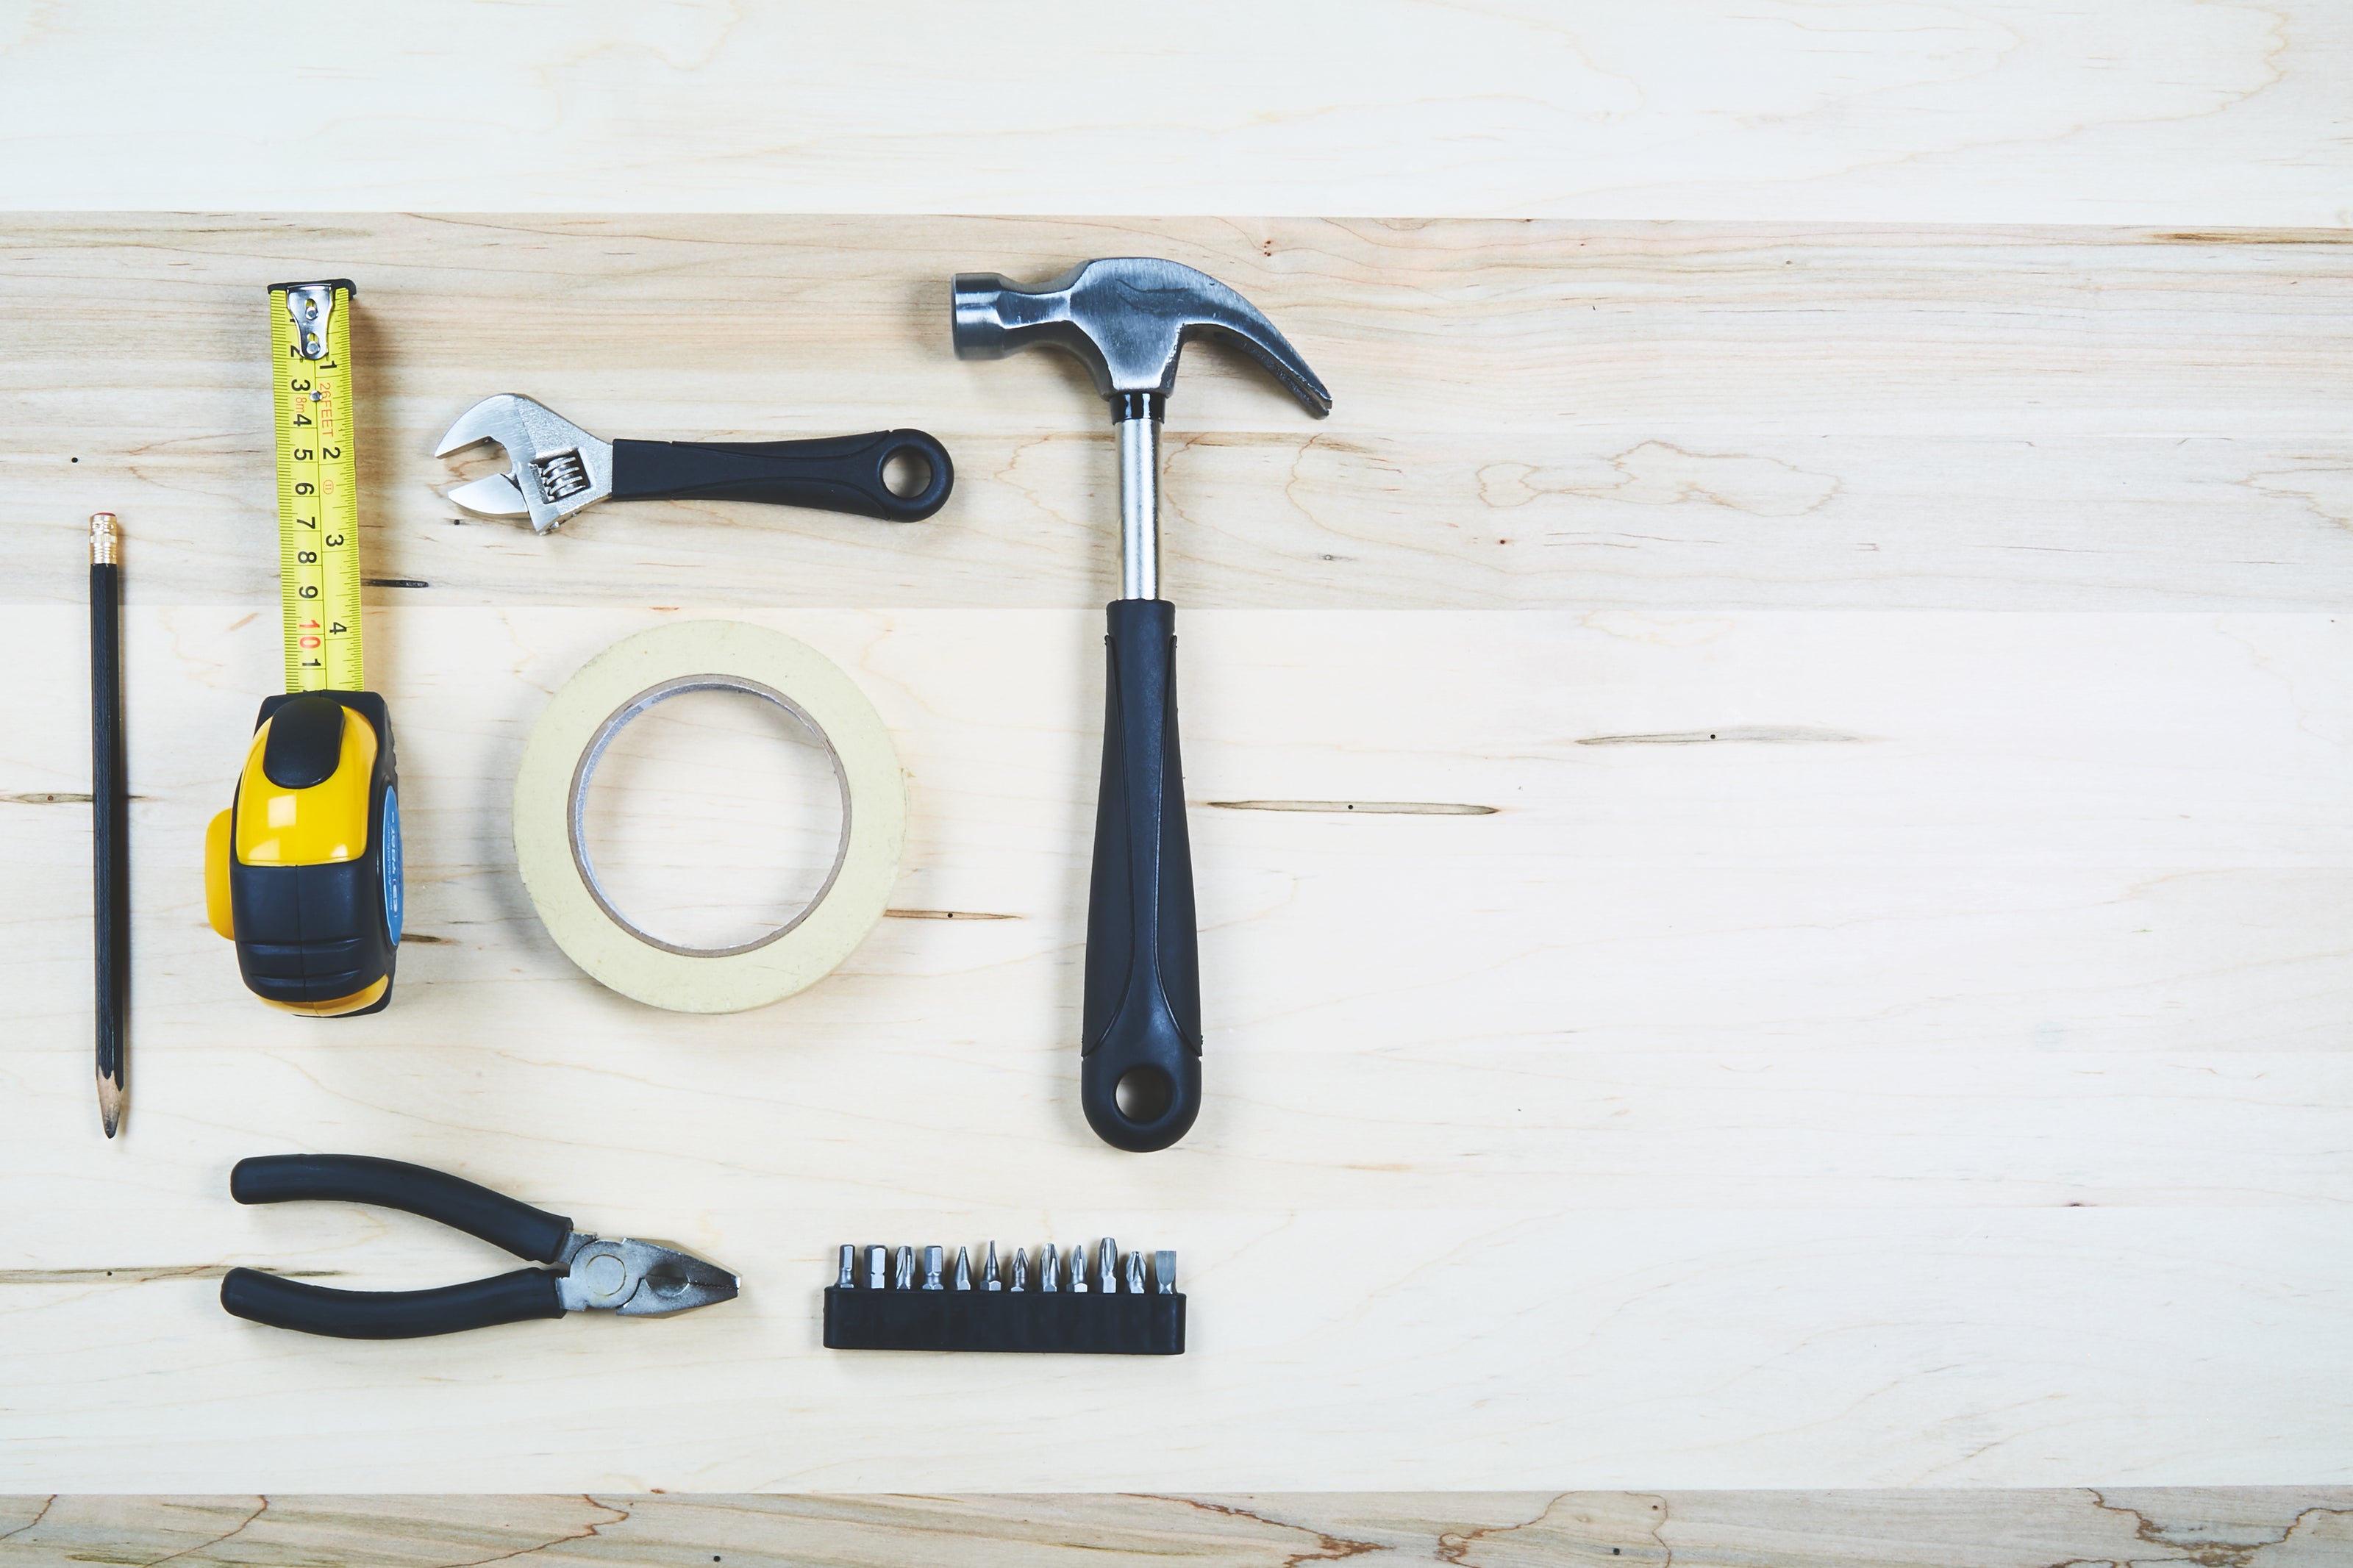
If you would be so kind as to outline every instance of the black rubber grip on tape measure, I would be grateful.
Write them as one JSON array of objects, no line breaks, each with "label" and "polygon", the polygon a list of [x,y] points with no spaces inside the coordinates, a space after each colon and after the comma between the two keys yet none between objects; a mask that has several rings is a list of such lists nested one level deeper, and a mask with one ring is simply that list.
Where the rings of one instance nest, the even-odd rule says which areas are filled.
[{"label": "black rubber grip on tape measure", "polygon": [[[953,464],[944,447],[932,436],[918,430],[897,429],[854,436],[751,443],[680,443],[624,439],[613,442],[611,500],[672,499],[733,500],[813,508],[897,521],[922,521],[940,510],[954,486]],[[885,481],[886,465],[902,455],[922,461],[929,478],[917,492],[902,498]]]}]

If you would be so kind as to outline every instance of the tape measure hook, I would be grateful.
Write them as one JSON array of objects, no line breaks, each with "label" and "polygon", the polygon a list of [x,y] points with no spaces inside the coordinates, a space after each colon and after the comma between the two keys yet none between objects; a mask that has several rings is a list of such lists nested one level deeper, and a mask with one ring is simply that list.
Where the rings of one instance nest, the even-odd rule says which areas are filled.
[{"label": "tape measure hook", "polygon": [[287,310],[297,329],[296,346],[301,358],[314,362],[325,359],[329,352],[329,331],[335,302],[336,285],[332,282],[286,286],[284,297]]}]

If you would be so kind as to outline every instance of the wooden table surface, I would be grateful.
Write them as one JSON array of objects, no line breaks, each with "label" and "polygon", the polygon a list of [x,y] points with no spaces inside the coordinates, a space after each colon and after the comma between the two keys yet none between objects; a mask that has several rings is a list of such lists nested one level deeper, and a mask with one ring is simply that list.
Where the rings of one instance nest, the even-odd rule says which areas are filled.
[{"label": "wooden table surface", "polygon": [[[99,130],[9,174],[0,247],[0,651],[16,673],[0,761],[8,1226],[0,1311],[1,1555],[114,1544],[193,1563],[401,1535],[427,1562],[625,1538],[749,1561],[930,1561],[911,1540],[1292,1562],[1377,1550],[1452,1562],[1817,1560],[2036,1563],[2226,1550],[2245,1564],[2334,1561],[2353,1476],[2351,1073],[2353,784],[2353,158],[2324,84],[2353,68],[2353,30],[2328,6],[2113,8],[2079,22],[1968,4],[1898,17],[1696,9],[1683,55],[1623,18],[1396,9],[1294,90],[1368,104],[1314,131],[1219,119],[1278,88],[1223,81],[1164,137],[962,89],[1006,46],[910,52],[903,145],[821,83],[733,154],[674,96],[690,81],[718,123],[754,124],[775,18],[617,21],[457,132],[429,111],[480,68],[446,39],[408,66],[359,68],[383,32],[341,40],[351,89],[314,141],[333,199],[290,184],[219,42],[218,121],[160,161]],[[891,916],[834,977],[775,1008],[720,1018],[656,1013],[598,988],[552,945],[513,871],[507,792],[547,694],[617,637],[696,616],[777,626],[842,663],[884,716],[908,773],[910,834]],[[1194,349],[1168,412],[1165,584],[1179,606],[1187,777],[1201,896],[1209,1105],[1183,1145],[1143,1159],[1101,1146],[1076,1114],[1074,1033],[1117,486],[1109,427],[1074,364],[951,357],[944,279],[1128,252],[1200,265],[1261,304],[1335,390],[1316,423],[1235,354]],[[400,725],[411,902],[397,1001],[379,1017],[322,1025],[261,1010],[203,920],[198,847],[278,666],[261,285],[325,273],[355,278],[370,671]],[[742,1273],[741,1300],[667,1321],[566,1321],[396,1345],[304,1340],[227,1319],[216,1281],[238,1263],[384,1289],[492,1272],[501,1255],[406,1215],[229,1203],[236,1158],[313,1148],[450,1168],[604,1231],[671,1238]],[[473,397],[522,390],[605,436],[744,439],[918,425],[956,455],[956,497],[920,526],[748,506],[604,505],[549,537],[453,513],[432,439]],[[1175,1363],[850,1357],[818,1347],[816,1302],[839,1242],[1076,1243],[1104,1234],[1183,1258],[1193,1348]],[[644,731],[606,831],[663,920],[739,921],[770,904],[818,827],[787,748],[715,704]],[[90,1095],[82,517],[106,507],[125,528],[137,932],[132,1126],[104,1144]],[[16,142],[121,19],[0,36]],[[1550,125],[1454,88],[1493,31]],[[627,79],[670,172],[628,156],[594,105]],[[125,69],[151,124],[196,88],[147,74],[174,22]],[[1008,1494],[916,1504],[750,1499],[766,1492]],[[506,1509],[351,1493],[589,1493]],[[216,1493],[181,1514],[46,1493]],[[401,134],[370,119],[400,80],[426,84]],[[843,59],[889,52],[872,31],[823,35]],[[1153,1493],[1115,1518],[1071,1492]],[[487,130],[538,175],[484,163]]]}]

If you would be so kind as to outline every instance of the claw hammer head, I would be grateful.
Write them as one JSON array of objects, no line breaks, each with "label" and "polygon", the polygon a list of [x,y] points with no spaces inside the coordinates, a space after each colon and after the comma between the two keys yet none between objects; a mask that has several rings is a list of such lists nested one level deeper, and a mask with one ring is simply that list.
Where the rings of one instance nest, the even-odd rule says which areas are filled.
[{"label": "claw hammer head", "polygon": [[1091,260],[1043,285],[1025,289],[997,274],[958,274],[954,280],[954,346],[960,359],[994,359],[1035,343],[1050,343],[1076,355],[1089,369],[1098,391],[1117,406],[1125,395],[1167,395],[1173,389],[1183,343],[1207,332],[1223,333],[1253,356],[1316,417],[1329,414],[1332,396],[1297,352],[1260,311],[1232,289],[1197,269],[1162,258],[1119,258]]}]

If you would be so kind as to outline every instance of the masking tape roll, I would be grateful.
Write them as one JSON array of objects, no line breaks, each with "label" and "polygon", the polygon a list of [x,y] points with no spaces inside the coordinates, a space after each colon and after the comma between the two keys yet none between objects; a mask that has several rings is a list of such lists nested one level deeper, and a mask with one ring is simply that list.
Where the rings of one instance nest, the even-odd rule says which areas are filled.
[{"label": "masking tape roll", "polygon": [[[881,918],[896,878],[906,815],[903,783],[896,751],[875,709],[837,664],[791,637],[744,622],[697,621],[660,626],[617,642],[586,665],[552,699],[527,742],[513,794],[513,836],[521,874],[544,926],[571,960],[606,986],[651,1005],[681,1012],[723,1013],[765,1005],[805,989],[845,961]],[[588,785],[605,748],[629,721],[671,695],[707,689],[736,690],[774,701],[804,721],[828,752],[841,793],[842,832],[832,873],[807,908],[778,931],[740,947],[703,951],[675,946],[638,929],[605,896],[581,833]]]}]

